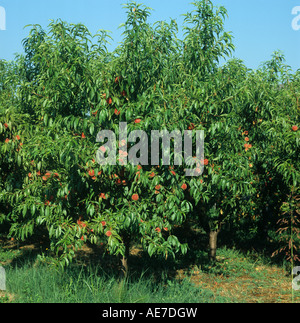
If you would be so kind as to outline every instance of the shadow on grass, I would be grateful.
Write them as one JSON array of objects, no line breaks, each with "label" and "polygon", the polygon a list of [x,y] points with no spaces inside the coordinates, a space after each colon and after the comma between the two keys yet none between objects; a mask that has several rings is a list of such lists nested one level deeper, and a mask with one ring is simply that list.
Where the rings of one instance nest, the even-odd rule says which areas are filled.
[{"label": "shadow on grass", "polygon": [[104,303],[150,303],[154,302],[158,303],[181,302],[189,303],[194,302],[202,303],[214,300],[214,296],[209,290],[205,290],[194,285],[187,279],[179,279],[176,275],[178,270],[188,268],[195,261],[201,262],[205,254],[197,252],[196,245],[201,241],[199,233],[190,235],[192,246],[188,255],[178,257],[176,260],[157,257],[150,258],[138,245],[133,244],[129,261],[130,271],[128,278],[124,280],[121,274],[121,267],[120,258],[107,254],[101,246],[87,244],[77,252],[73,263],[63,271],[59,271],[38,261],[38,255],[49,247],[48,239],[32,238],[23,243],[7,242],[0,254],[16,251],[18,254],[12,254],[12,259],[6,262],[9,291],[12,295],[12,301],[17,302],[37,303],[42,302],[87,303],[91,302]]},{"label": "shadow on grass", "polygon": [[[193,224],[187,225],[175,228],[174,233],[182,243],[187,243],[189,247],[186,255],[177,255],[176,260],[171,257],[167,259],[157,256],[150,257],[138,244],[132,243],[130,256],[128,260],[130,279],[136,281],[140,279],[141,275],[146,279],[150,278],[154,281],[169,281],[178,278],[178,272],[185,273],[189,272],[195,267],[201,267],[202,271],[209,272],[209,268],[215,266],[209,261],[207,252],[208,240],[205,232],[194,228]],[[120,257],[109,255],[103,246],[87,243],[84,247],[76,252],[76,256],[71,266],[81,268],[94,267],[102,275],[119,280],[123,278]],[[7,259],[11,253],[10,266],[20,268],[26,264],[37,265],[38,261],[38,256],[43,253],[48,254],[50,242],[45,233],[40,232],[39,236],[34,236],[24,242],[7,241],[1,249],[8,253]],[[230,241],[226,231],[220,233],[219,247],[227,246]],[[222,259],[219,259],[217,267],[222,266]],[[237,248],[243,252],[250,251]],[[5,261],[0,258],[0,263]]]},{"label": "shadow on grass", "polygon": [[[202,265],[208,263],[208,259],[206,249],[207,240],[206,235],[190,228],[186,226],[182,227],[178,227],[174,233],[182,243],[188,243],[189,247],[187,255],[178,255],[174,260],[171,256],[167,259],[157,256],[150,257],[138,244],[132,243],[130,256],[128,260],[130,271],[130,279],[135,280],[140,279],[141,275],[146,278],[150,278],[156,281],[175,279],[178,271],[188,269],[195,264]],[[38,256],[44,253],[49,254],[50,242],[45,233],[41,233],[37,236],[34,236],[23,242],[12,241],[2,236],[0,243],[2,250],[2,255],[7,252],[9,260],[3,262],[7,262],[12,268],[22,268],[23,264],[35,266],[38,262]],[[118,279],[122,278],[122,270],[120,257],[109,255],[105,249],[99,245],[94,245],[87,243],[84,247],[76,252],[76,256],[72,264],[73,269],[75,266],[84,268],[91,266],[97,268],[102,275]]]}]

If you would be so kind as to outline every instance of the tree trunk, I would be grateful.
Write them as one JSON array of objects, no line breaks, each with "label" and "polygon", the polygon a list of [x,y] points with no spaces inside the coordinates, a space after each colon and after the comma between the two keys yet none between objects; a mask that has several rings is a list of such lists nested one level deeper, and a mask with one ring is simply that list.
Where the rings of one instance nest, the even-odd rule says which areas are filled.
[{"label": "tree trunk", "polygon": [[128,276],[128,257],[124,256],[123,256],[121,260],[122,265],[122,269],[124,278],[127,278]]},{"label": "tree trunk", "polygon": [[127,237],[123,239],[125,247],[125,253],[121,260],[122,265],[122,269],[125,280],[128,277],[129,269],[128,261],[130,253],[130,237]]},{"label": "tree trunk", "polygon": [[221,225],[219,222],[217,229],[215,230],[211,230],[209,234],[209,249],[210,247],[209,254],[209,258],[212,262],[216,261],[217,248],[217,244],[218,234],[220,233],[221,229]]},{"label": "tree trunk", "polygon": [[210,231],[209,236],[209,257],[210,261],[214,261],[216,260],[217,244],[217,239],[219,232],[219,230],[215,231]]}]

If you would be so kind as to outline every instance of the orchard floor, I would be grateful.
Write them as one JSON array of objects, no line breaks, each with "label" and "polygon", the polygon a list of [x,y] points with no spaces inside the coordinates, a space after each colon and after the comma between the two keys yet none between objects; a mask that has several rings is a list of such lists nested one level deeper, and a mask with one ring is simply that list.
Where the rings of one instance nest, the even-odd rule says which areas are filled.
[{"label": "orchard floor", "polygon": [[[140,289],[142,283],[144,287],[149,280],[149,295],[145,290],[143,295],[138,295],[131,301],[149,302],[153,301],[180,302],[182,296],[178,295],[177,299],[170,296],[174,294],[174,287],[179,294],[181,289],[176,289],[177,285],[192,291],[190,297],[185,299],[186,302],[231,303],[300,303],[300,291],[292,291],[292,277],[288,275],[284,268],[274,264],[268,259],[253,253],[245,254],[238,250],[221,247],[218,251],[217,262],[212,266],[207,260],[207,254],[203,251],[193,251],[189,256],[181,257],[175,261],[171,259],[165,262],[158,259],[148,259],[137,245],[131,249],[131,255],[129,260],[130,268],[130,280],[137,282],[131,286],[131,295],[135,293],[134,288]],[[51,291],[45,290],[48,295],[46,299],[40,290],[34,297],[24,296],[23,294],[29,295],[29,286],[18,286],[26,283],[26,279],[22,275],[28,274],[31,269],[35,276],[38,271],[46,269],[38,261],[37,254],[46,250],[47,246],[44,241],[32,241],[24,243],[17,243],[1,237],[0,242],[0,263],[7,271],[7,292],[0,292],[0,303],[21,302],[51,302]],[[115,286],[120,286],[120,266],[119,259],[108,255],[102,256],[103,250],[99,247],[86,245],[78,251],[72,267],[83,268],[91,265],[102,269],[97,271],[97,275],[104,275],[107,279],[112,276]],[[120,298],[118,287],[116,292],[117,298],[107,298],[106,302],[129,302],[126,298]],[[77,302],[77,299],[72,299],[64,290],[65,296],[60,295],[59,302]],[[163,285],[164,297],[159,289],[153,291],[153,285]],[[90,290],[94,283],[84,278]],[[80,288],[79,278],[73,288]],[[83,298],[83,302],[89,302],[90,298]],[[201,296],[197,297],[197,290],[201,291]],[[169,287],[171,293],[165,294]],[[151,297],[151,293],[157,293],[156,296]],[[70,281],[74,281],[73,275]],[[92,301],[98,301],[94,297]]]}]

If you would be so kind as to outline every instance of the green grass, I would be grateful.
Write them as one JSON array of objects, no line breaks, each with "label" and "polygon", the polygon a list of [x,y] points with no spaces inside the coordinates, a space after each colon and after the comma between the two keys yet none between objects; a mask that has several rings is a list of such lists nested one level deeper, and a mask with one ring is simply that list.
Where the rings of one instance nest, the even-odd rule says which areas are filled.
[{"label": "green grass", "polygon": [[8,291],[13,297],[13,302],[28,303],[132,303],[203,303],[215,301],[213,293],[197,287],[187,279],[180,281],[163,280],[155,283],[155,279],[144,278],[142,274],[139,279],[130,279],[126,282],[120,279],[113,277],[109,277],[99,269],[90,267],[86,268],[82,267],[75,267],[69,268],[64,272],[59,272],[44,265],[36,267],[28,263],[19,268],[8,266],[6,274],[7,276],[7,287]]},{"label": "green grass", "polygon": [[255,253],[243,253],[237,250],[223,247],[218,250],[218,261],[213,265],[207,261],[207,254],[199,249],[193,253],[176,261],[170,261],[165,264],[151,259],[145,258],[141,255],[132,257],[132,263],[130,275],[126,282],[120,278],[117,265],[113,264],[112,257],[98,259],[94,262],[83,253],[83,258],[79,258],[63,272],[59,271],[39,261],[35,250],[16,248],[0,248],[0,264],[6,268],[6,277],[7,293],[0,292],[0,302],[5,303],[11,302],[22,303],[236,303],[299,302],[300,298],[300,292],[295,292],[293,300],[291,290],[291,278],[287,276],[283,267],[273,265],[269,258],[261,256]]},{"label": "green grass", "polygon": [[[121,278],[117,269],[111,261],[111,257],[104,258],[88,265],[82,259],[78,259],[63,272],[40,261],[35,249],[0,248],[0,263],[6,270],[6,293],[0,292],[0,302],[5,303],[9,302],[20,303],[139,303],[204,303],[216,301],[212,291],[199,288],[192,283],[188,276],[181,280],[170,278],[167,268],[161,268],[154,272],[148,268],[140,273],[133,270],[126,282]],[[225,301],[220,297],[219,302]],[[138,268],[141,263],[137,262]]]}]

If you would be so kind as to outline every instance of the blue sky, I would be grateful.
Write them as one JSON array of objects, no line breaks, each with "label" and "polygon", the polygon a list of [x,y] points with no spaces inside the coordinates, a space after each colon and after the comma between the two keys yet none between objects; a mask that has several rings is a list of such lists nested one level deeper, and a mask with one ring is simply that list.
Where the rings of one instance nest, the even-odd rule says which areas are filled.
[{"label": "blue sky", "polygon": [[[226,21],[225,29],[233,33],[236,49],[234,56],[243,60],[248,67],[255,69],[264,61],[269,60],[273,51],[280,50],[284,52],[287,62],[295,72],[300,66],[300,27],[297,31],[292,28],[292,21],[299,15],[299,21],[295,23],[300,26],[300,9],[297,15],[292,14],[292,9],[300,5],[300,0],[212,0],[215,5],[222,5],[226,7],[229,16]],[[21,43],[30,30],[22,28],[28,24],[39,24],[46,28],[50,19],[61,19],[71,23],[84,23],[94,35],[98,29],[110,30],[114,41],[111,46],[112,49],[121,39],[122,30],[117,27],[126,20],[126,13],[122,6],[128,0],[53,0],[49,1],[41,0],[0,0],[0,7],[5,8],[6,16],[6,30],[0,30],[0,59],[12,60],[15,53],[21,53],[23,49]],[[144,4],[154,9],[150,21],[176,19],[180,27],[183,21],[182,14],[192,10],[191,0],[141,0],[136,2]]]}]

